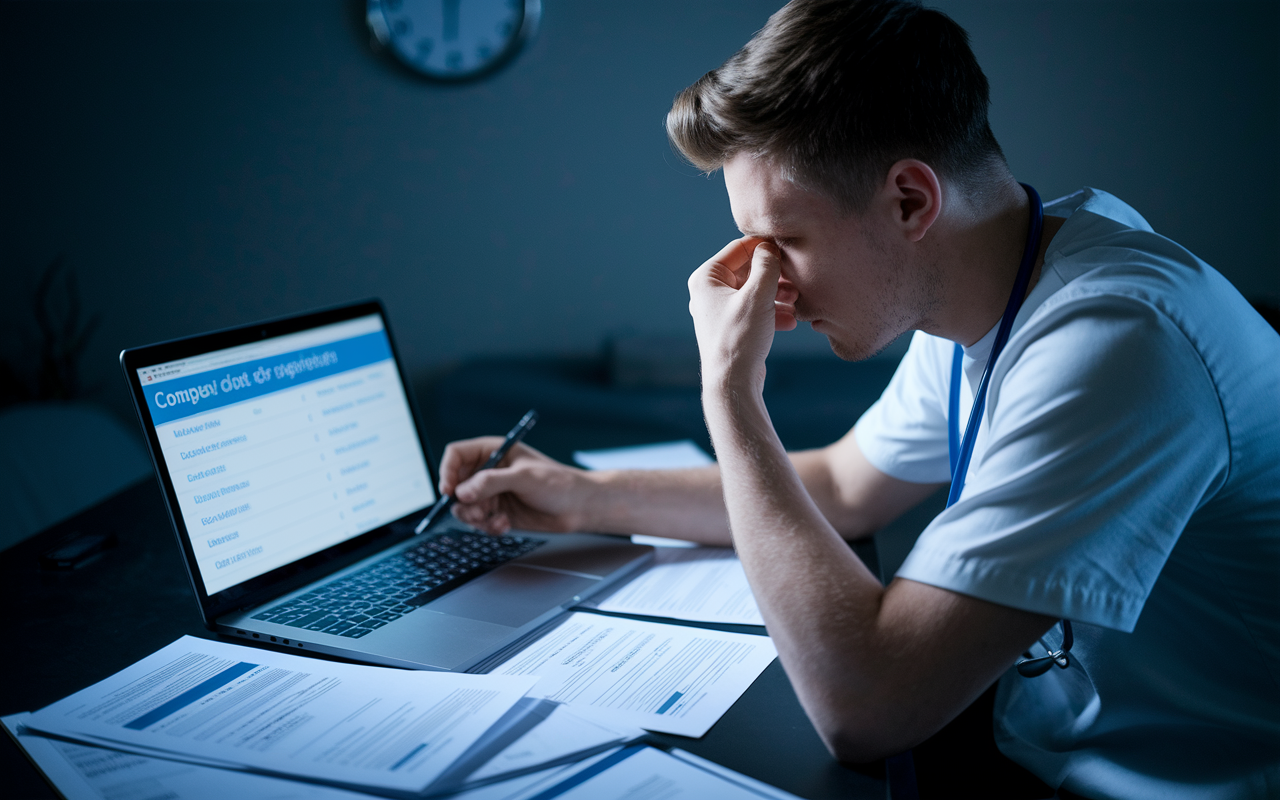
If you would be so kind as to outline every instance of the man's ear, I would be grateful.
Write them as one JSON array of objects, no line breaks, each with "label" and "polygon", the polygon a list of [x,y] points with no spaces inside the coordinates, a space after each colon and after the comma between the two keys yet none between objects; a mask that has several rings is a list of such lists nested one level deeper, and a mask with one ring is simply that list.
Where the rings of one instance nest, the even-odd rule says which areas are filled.
[{"label": "man's ear", "polygon": [[940,214],[942,202],[942,185],[937,175],[930,166],[921,161],[913,159],[903,159],[893,164],[888,171],[882,190],[882,196],[889,206],[894,218],[894,224],[908,241],[917,242],[923,238]]}]

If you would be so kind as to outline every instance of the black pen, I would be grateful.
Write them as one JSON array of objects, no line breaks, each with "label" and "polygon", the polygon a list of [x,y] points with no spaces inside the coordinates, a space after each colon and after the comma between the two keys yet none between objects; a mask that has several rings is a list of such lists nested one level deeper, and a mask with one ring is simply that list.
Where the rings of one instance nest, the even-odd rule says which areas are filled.
[{"label": "black pen", "polygon": [[[497,466],[505,457],[513,446],[524,438],[530,429],[536,424],[538,417],[536,410],[530,409],[509,432],[500,446],[492,452],[488,460],[478,471],[490,469]],[[414,534],[420,534],[436,520],[440,515],[451,507],[456,499],[453,495],[444,495],[433,505],[426,515],[414,529]]]}]

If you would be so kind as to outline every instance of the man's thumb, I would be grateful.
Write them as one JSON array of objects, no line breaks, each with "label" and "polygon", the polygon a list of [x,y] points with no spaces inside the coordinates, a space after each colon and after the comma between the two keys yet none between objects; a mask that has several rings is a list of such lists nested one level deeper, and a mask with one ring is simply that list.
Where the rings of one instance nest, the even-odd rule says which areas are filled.
[{"label": "man's thumb", "polygon": [[764,242],[755,247],[752,256],[751,268],[743,287],[754,293],[764,291],[768,293],[771,299],[775,295],[780,276],[780,261],[778,251],[772,243]]}]

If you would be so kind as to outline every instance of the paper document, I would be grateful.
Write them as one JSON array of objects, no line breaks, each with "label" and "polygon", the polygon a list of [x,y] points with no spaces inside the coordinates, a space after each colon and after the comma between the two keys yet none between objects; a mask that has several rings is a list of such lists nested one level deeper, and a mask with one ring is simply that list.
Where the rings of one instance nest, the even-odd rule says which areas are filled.
[{"label": "paper document", "polygon": [[635,725],[649,730],[698,737],[706,733],[777,655],[769,637],[639,621],[580,612],[570,615],[565,622],[497,668],[490,674],[540,677],[532,693],[576,707],[582,706],[609,711],[617,722]]},{"label": "paper document", "polygon": [[578,760],[587,755],[640,738],[645,732],[637,726],[618,725],[607,712],[586,707],[574,708],[556,703],[554,710],[539,724],[467,776],[467,784],[474,784],[549,764]]},{"label": "paper document", "polygon": [[416,794],[431,784],[519,701],[535,682],[532,678],[409,671],[329,662],[185,636],[165,648],[109,678],[33,714],[26,724],[38,732],[140,752],[343,785]]},{"label": "paper document", "polygon": [[677,751],[670,754],[651,747],[636,746],[625,749],[565,777],[558,783],[534,795],[530,800],[598,800],[602,798],[626,798],[630,800],[703,800],[710,797],[719,800],[760,800],[765,797],[780,800],[799,800],[795,796],[699,758]]},{"label": "paper document", "polygon": [[[20,726],[31,714],[18,714],[3,718],[3,723],[12,737],[59,792],[69,800],[147,800],[154,797],[170,800],[367,800],[375,795],[279,778],[143,756],[99,747],[91,747],[45,738],[22,730]],[[585,768],[608,755],[603,754],[569,765],[561,765],[449,796],[449,800],[514,800],[527,797],[581,768]]]},{"label": "paper document", "polygon": [[604,611],[699,621],[756,625],[764,624],[741,563],[733,550],[728,548],[699,547],[692,549],[658,549],[652,564],[638,576],[598,603],[597,607]]},{"label": "paper document", "polygon": [[673,469],[706,466],[716,462],[692,440],[680,441],[638,446],[588,451],[575,451],[572,456],[576,462],[587,469],[597,470],[620,469]]}]

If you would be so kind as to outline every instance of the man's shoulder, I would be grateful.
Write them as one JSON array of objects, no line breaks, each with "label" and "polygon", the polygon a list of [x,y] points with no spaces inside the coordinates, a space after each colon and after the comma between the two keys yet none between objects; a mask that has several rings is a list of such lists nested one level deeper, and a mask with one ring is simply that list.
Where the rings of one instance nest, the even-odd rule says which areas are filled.
[{"label": "man's shoulder", "polygon": [[[1236,320],[1257,316],[1248,302],[1221,273],[1174,240],[1155,232],[1135,210],[1112,195],[1089,188],[1046,206],[1070,212],[1066,221],[1046,252],[1041,283],[1032,294],[1023,321],[1032,330],[1061,315],[1095,316],[1101,325],[1127,314],[1158,314],[1200,351],[1218,337],[1242,335],[1233,329]],[[1249,323],[1243,326],[1247,337],[1268,332]]]},{"label": "man's shoulder", "polygon": [[1139,212],[1119,198],[1105,191],[1090,187],[1083,187],[1074,192],[1047,202],[1043,205],[1044,214],[1048,216],[1070,217],[1078,215],[1091,217],[1096,220],[1105,220],[1128,229],[1152,232],[1152,227]]}]

